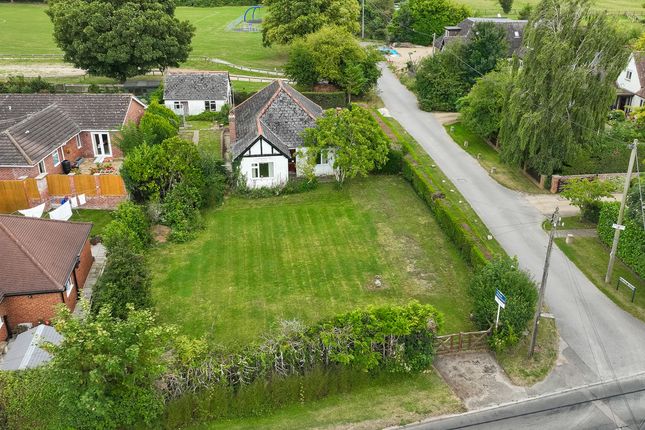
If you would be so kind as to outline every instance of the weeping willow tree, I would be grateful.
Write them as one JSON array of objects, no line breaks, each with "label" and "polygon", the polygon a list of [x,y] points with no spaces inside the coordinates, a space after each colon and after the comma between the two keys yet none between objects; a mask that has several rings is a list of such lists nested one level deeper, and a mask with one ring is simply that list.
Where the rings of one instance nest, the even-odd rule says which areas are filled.
[{"label": "weeping willow tree", "polygon": [[499,136],[502,149],[502,159],[507,162],[536,170],[541,174],[550,175],[569,159],[596,133],[603,128],[609,108],[615,97],[614,81],[625,66],[628,58],[625,41],[605,14],[591,11],[589,0],[542,0],[537,7],[525,32],[523,65],[515,73],[512,90],[504,108]]}]

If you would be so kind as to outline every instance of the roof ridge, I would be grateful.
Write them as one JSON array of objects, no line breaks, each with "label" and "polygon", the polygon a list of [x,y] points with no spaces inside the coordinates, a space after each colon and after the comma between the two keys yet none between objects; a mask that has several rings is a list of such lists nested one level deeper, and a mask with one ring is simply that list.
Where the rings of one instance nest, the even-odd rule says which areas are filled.
[{"label": "roof ridge", "polygon": [[242,106],[250,100],[257,96],[259,93],[265,90],[275,83],[275,82],[279,80],[275,80],[263,88],[240,103],[234,107],[231,111],[231,112],[235,112],[240,106]]},{"label": "roof ridge", "polygon": [[[312,112],[310,112],[308,108],[304,106],[304,104],[299,100],[292,94],[291,95],[290,89],[291,89],[297,92],[297,90],[291,86],[287,87],[281,86],[285,91],[289,97],[305,111],[311,118],[315,120],[317,119],[315,115],[314,116]],[[304,97],[307,97],[302,94],[298,92],[298,93]],[[314,104],[316,103],[312,101]]]},{"label": "roof ridge", "polygon": [[53,277],[50,273],[45,270],[45,269],[26,248],[16,237],[4,224],[5,223],[0,222],[0,229],[4,231],[7,235],[18,247],[27,257],[53,284],[58,287],[57,281]]},{"label": "roof ridge", "polygon": [[15,139],[9,132],[9,128],[1,133],[5,134],[8,138],[10,142],[11,142],[24,158],[31,166],[35,163],[31,159],[22,148]]}]

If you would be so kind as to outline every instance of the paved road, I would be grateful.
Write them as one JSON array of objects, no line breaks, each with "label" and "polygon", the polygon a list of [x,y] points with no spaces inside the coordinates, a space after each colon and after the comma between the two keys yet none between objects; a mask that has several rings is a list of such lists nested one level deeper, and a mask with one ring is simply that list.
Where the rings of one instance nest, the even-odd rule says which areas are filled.
[{"label": "paved road", "polygon": [[[550,310],[556,317],[562,339],[560,359],[555,371],[543,382],[528,390],[529,395],[554,392],[563,388],[580,386],[588,383],[632,375],[645,370],[645,325],[620,309],[603,294],[555,247],[553,252],[546,299]],[[509,254],[518,256],[522,267],[530,271],[536,279],[540,279],[547,245],[547,234],[539,227],[544,218],[521,194],[504,188],[491,178],[474,159],[453,142],[431,113],[419,111],[415,96],[406,89],[387,68],[383,68],[383,74],[378,83],[380,95],[389,111],[424,148],[469,202],[499,242]]]},{"label": "paved road", "polygon": [[433,419],[426,422],[407,426],[405,430],[438,430],[471,428],[496,430],[537,429],[557,429],[561,428],[574,429],[642,429],[645,412],[645,375],[641,374],[616,382],[612,381],[518,402],[459,415]]}]

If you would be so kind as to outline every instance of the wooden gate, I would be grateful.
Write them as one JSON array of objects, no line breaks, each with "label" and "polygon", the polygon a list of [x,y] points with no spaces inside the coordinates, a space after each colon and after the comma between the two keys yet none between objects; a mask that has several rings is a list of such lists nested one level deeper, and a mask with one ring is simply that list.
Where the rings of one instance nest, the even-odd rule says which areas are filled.
[{"label": "wooden gate", "polygon": [[484,331],[455,333],[436,337],[435,340],[435,351],[437,355],[467,351],[472,351],[486,349],[488,348],[488,338],[491,332],[491,329]]}]

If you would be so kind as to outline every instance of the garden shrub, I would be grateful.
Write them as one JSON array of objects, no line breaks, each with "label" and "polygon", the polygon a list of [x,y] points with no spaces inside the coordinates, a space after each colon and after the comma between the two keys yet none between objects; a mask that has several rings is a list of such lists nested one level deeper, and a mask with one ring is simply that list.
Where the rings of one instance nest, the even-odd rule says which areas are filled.
[{"label": "garden shrub", "polygon": [[256,91],[235,91],[234,94],[234,101],[235,105],[239,105],[240,104],[258,92]]},{"label": "garden shrub", "polygon": [[106,225],[102,234],[102,242],[106,249],[108,256],[111,252],[123,247],[129,247],[133,249],[137,252],[142,252],[145,250],[145,246],[136,231],[134,231],[125,221],[115,219]]},{"label": "garden shrub", "polygon": [[118,146],[126,156],[134,149],[144,144],[146,140],[146,136],[136,123],[130,122],[121,127],[116,138]]},{"label": "garden shrub", "polygon": [[142,207],[130,201],[126,201],[121,203],[113,213],[115,219],[122,222],[134,232],[139,242],[145,247],[149,245],[152,241],[152,236],[150,232],[150,224],[145,211]]},{"label": "garden shrub", "polygon": [[216,121],[219,123],[227,125],[229,121],[228,116],[229,118],[230,109],[229,105],[225,104],[219,112],[213,111],[205,111],[199,114],[195,115],[191,115],[187,117],[187,120],[194,121]]},{"label": "garden shrub", "polygon": [[615,190],[615,184],[610,181],[604,181],[596,179],[578,178],[568,180],[562,192],[562,196],[569,200],[571,204],[580,208],[581,212],[581,219],[595,223],[599,221],[598,220],[602,198],[611,197],[611,192]]},{"label": "garden shrub", "polygon": [[376,174],[380,174],[393,175],[402,173],[403,166],[404,152],[400,149],[396,149],[390,148],[388,154],[388,159],[386,163],[382,166],[376,169],[375,172]]},{"label": "garden shrub", "polygon": [[182,182],[174,186],[165,197],[161,205],[161,223],[171,228],[172,232],[169,236],[169,240],[176,242],[185,242],[193,238],[197,230],[201,228],[203,223],[199,209],[202,203],[202,199],[200,194],[200,190],[186,183]]},{"label": "garden shrub", "polygon": [[303,92],[301,93],[324,109],[333,109],[338,107],[342,108],[347,106],[347,98],[345,92]]},{"label": "garden shrub", "polygon": [[221,205],[224,201],[224,197],[228,184],[228,173],[223,161],[213,154],[205,151],[200,151],[201,161],[201,169],[204,180],[204,184],[202,188],[202,203],[204,207],[217,206]]},{"label": "garden shrub", "polygon": [[238,179],[235,191],[236,195],[246,198],[253,199],[273,197],[283,195],[296,194],[311,191],[318,187],[318,181],[316,177],[306,178],[291,179],[284,185],[278,185],[273,187],[251,188],[248,187],[243,179]]},{"label": "garden shrub", "polygon": [[434,357],[434,337],[444,324],[443,315],[431,306],[414,302],[401,306],[369,307],[355,310],[307,327],[296,321],[283,321],[280,332],[266,339],[259,345],[249,345],[237,353],[213,355],[199,365],[175,368],[162,381],[167,401],[167,425],[178,427],[183,422],[194,419],[196,413],[201,418],[213,419],[262,414],[284,404],[318,398],[334,392],[344,392],[355,384],[354,375],[367,375],[371,372],[408,373],[423,371],[431,365]]},{"label": "garden shrub", "polygon": [[145,137],[144,141],[151,145],[157,145],[161,143],[165,140],[175,136],[178,134],[178,129],[167,119],[160,115],[148,112],[146,112],[142,117],[139,124],[139,128]]},{"label": "garden shrub", "polygon": [[0,93],[55,93],[55,85],[46,81],[40,77],[34,78],[26,78],[23,76],[9,76],[6,81],[0,81]]},{"label": "garden shrub", "polygon": [[181,125],[181,118],[170,109],[156,101],[152,101],[146,109],[145,113],[153,115],[157,115],[164,118],[178,131]]},{"label": "garden shrub", "polygon": [[496,290],[499,289],[507,298],[506,308],[501,311],[499,328],[495,331],[491,341],[493,347],[498,351],[516,343],[520,336],[527,328],[528,324],[534,316],[538,294],[535,283],[529,275],[518,267],[518,260],[500,256],[478,270],[470,283],[468,291],[473,300],[473,319],[479,329],[484,330],[494,326],[498,306],[494,299]]},{"label": "garden shrub", "polygon": [[51,382],[48,365],[32,369],[28,369],[20,371],[4,371],[0,372],[0,423],[0,428],[19,430],[46,429],[54,429],[60,420],[57,405],[57,399]]},{"label": "garden shrub", "polygon": [[231,6],[250,6],[258,4],[258,0],[178,0],[175,2],[177,6],[210,7]]},{"label": "garden shrub", "polygon": [[[645,277],[645,232],[642,221],[638,218],[633,218],[626,216],[623,221],[623,225],[625,225],[625,230],[621,232],[617,252],[618,257],[641,277]],[[615,231],[612,226],[617,221],[620,203],[604,203],[601,208],[597,229],[599,237],[607,246],[611,246]]]}]

